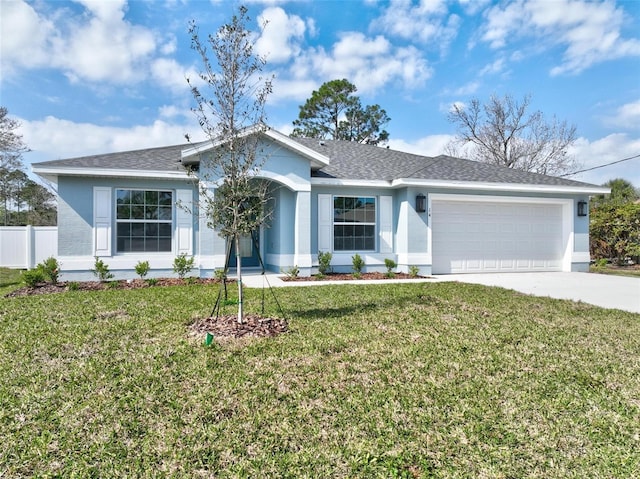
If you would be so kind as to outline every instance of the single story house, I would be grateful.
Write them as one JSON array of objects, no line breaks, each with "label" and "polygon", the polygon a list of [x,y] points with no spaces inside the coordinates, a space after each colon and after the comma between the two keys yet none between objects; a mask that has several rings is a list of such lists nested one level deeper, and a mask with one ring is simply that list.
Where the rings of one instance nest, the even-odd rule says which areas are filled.
[{"label": "single story house", "polygon": [[[297,265],[302,276],[316,272],[318,251],[331,251],[334,271],[350,271],[355,252],[364,259],[367,271],[383,270],[386,257],[396,261],[401,272],[417,265],[421,275],[456,273],[553,271],[587,271],[590,262],[588,196],[610,192],[606,188],[571,180],[511,169],[448,156],[427,157],[354,142],[292,138],[271,129],[248,131],[258,137],[266,159],[257,176],[269,182],[273,219],[256,234],[257,242],[248,241],[240,247],[245,267],[258,267],[258,252],[268,271],[279,272]],[[189,144],[34,163],[33,172],[58,185],[58,256],[63,280],[90,280],[96,255],[102,259],[118,279],[134,278],[136,262],[149,260],[153,276],[171,276],[174,258],[181,253],[194,256],[196,266],[193,273],[206,278],[225,265],[226,243],[196,210],[179,206],[197,205],[202,186],[215,192],[216,182],[205,183],[187,172],[187,166],[196,166],[215,145],[208,141],[194,146]]]}]

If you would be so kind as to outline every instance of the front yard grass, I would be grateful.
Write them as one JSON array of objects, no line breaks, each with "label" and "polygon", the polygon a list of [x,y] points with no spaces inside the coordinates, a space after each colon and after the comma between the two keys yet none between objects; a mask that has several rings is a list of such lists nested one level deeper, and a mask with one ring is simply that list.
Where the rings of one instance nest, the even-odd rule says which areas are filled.
[{"label": "front yard grass", "polygon": [[[417,284],[343,285],[277,289],[275,293],[286,311],[291,331],[275,338],[232,341],[205,347],[202,338],[188,337],[187,326],[194,318],[208,316],[218,288],[200,285],[120,291],[112,290],[0,299],[0,477],[451,477],[455,478],[586,477],[628,478],[640,475],[640,315],[597,308],[580,303],[527,296],[501,289],[458,283],[421,283]],[[258,313],[261,291],[246,289],[246,310]],[[267,293],[267,314],[278,315],[278,308]]]}]

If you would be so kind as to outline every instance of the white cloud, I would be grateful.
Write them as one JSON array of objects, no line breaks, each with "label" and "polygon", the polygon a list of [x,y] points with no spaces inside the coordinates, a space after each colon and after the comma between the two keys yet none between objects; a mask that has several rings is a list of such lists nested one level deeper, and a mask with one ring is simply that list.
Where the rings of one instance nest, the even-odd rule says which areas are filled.
[{"label": "white cloud", "polygon": [[190,123],[171,123],[161,120],[156,120],[152,123],[147,125],[138,125],[126,128],[109,126],[104,126],[88,123],[78,123],[54,117],[48,116],[43,120],[33,121],[21,120],[22,124],[20,131],[33,152],[25,155],[27,161],[32,157],[37,157],[39,161],[131,150],[185,143],[184,133],[189,133],[195,141],[203,140],[204,135],[196,122]]},{"label": "white cloud", "polygon": [[20,67],[33,68],[45,65],[52,60],[48,51],[50,47],[49,41],[57,35],[52,22],[38,15],[31,5],[21,1],[2,2],[0,21],[0,69],[4,74],[13,73],[15,69]]},{"label": "white cloud", "polygon": [[124,19],[127,5],[125,0],[102,1],[86,0],[77,0],[85,9],[78,15],[66,6],[54,3],[46,4],[34,4],[38,10],[23,1],[2,2],[2,25],[0,42],[2,46],[1,63],[3,71],[12,74],[22,68],[59,68],[73,82],[85,81],[118,84],[131,84],[147,78],[149,74],[149,63],[159,49],[165,52],[175,52],[175,39],[170,39],[161,46],[158,36],[154,31],[139,25],[135,25]]},{"label": "white cloud", "polygon": [[390,139],[388,144],[391,149],[426,156],[437,156],[445,153],[447,145],[454,139],[454,135],[443,134],[438,135],[431,135],[412,141],[407,141],[400,139]]},{"label": "white cloud", "polygon": [[[593,141],[580,137],[570,151],[582,165],[581,169],[585,169],[606,164],[626,158],[638,155],[640,151],[640,137],[633,138],[623,133],[616,133]],[[578,174],[571,178],[581,181],[597,184],[602,184],[611,179],[618,178],[623,178],[631,182],[635,187],[640,187],[640,158],[638,158]]]},{"label": "white cloud", "polygon": [[151,55],[155,52],[157,45],[155,35],[150,30],[130,23],[124,19],[124,10],[126,6],[124,0],[109,2],[97,2],[86,0],[82,2],[92,14],[90,19],[87,23],[84,17],[70,19],[67,27],[69,32],[65,39],[55,42],[55,47],[53,63],[65,69],[67,74],[72,81],[87,80],[96,82],[103,81],[119,84],[139,81],[147,76],[146,65]]},{"label": "white cloud", "polygon": [[182,65],[173,59],[165,58],[158,58],[151,62],[150,69],[152,79],[160,85],[170,89],[177,94],[184,94],[189,92],[189,87],[186,80],[188,78],[195,82],[196,85],[201,85],[202,83],[198,74],[194,68],[186,68]]},{"label": "white cloud", "polygon": [[621,127],[627,130],[636,129],[634,130],[640,129],[640,100],[625,104],[618,108],[614,116],[605,119],[606,124]]},{"label": "white cloud", "polygon": [[[418,49],[412,46],[401,48],[394,47],[388,40],[381,36],[370,38],[359,32],[344,32],[328,53],[322,48],[306,50],[294,62],[290,70],[291,80],[301,81],[308,85],[309,79],[315,79],[317,84],[334,79],[345,78],[356,85],[360,93],[371,93],[390,83],[398,82],[405,88],[413,88],[421,86],[431,77],[432,71]],[[306,96],[311,93],[308,89]]]},{"label": "white cloud", "polygon": [[282,63],[289,60],[300,52],[300,42],[304,37],[306,26],[305,22],[299,17],[295,15],[289,16],[281,7],[272,7],[264,10],[258,17],[258,22],[262,30],[260,37],[256,41],[255,48],[256,52],[262,56],[266,57],[269,63]]},{"label": "white cloud", "polygon": [[514,37],[533,38],[538,42],[550,46],[561,45],[564,49],[563,62],[551,69],[551,75],[578,73],[597,63],[627,56],[640,56],[640,39],[624,39],[621,32],[625,18],[623,7],[617,8],[613,2],[590,2],[583,0],[557,0],[553,2],[518,0],[505,5],[497,5],[489,9],[485,14],[487,19],[482,38],[494,48],[502,48]]},{"label": "white cloud", "polygon": [[447,3],[443,0],[422,0],[417,6],[408,0],[393,0],[380,17],[373,21],[371,25],[372,29],[382,31],[390,35],[414,42],[415,41],[423,43],[436,42],[442,50],[446,50],[451,41],[455,38],[460,27],[460,18],[454,14],[448,14]]}]

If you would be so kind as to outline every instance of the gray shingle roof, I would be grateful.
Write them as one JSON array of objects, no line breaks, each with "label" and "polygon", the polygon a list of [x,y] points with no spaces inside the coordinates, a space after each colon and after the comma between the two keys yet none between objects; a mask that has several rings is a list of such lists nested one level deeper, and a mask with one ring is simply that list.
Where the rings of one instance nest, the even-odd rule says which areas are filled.
[{"label": "gray shingle roof", "polygon": [[525,184],[559,186],[594,186],[582,182],[549,176],[442,155],[435,157],[427,157],[369,145],[364,145],[353,142],[330,140],[319,141],[315,139],[295,138],[298,142],[329,157],[330,164],[313,174],[314,177],[368,180],[391,180],[401,178],[453,181]]},{"label": "gray shingle roof", "polygon": [[184,167],[180,164],[182,150],[190,147],[193,145],[187,144],[162,147],[88,156],[36,163],[34,166],[38,167],[115,169],[157,171],[185,171]]},{"label": "gray shingle roof", "polygon": [[[443,155],[435,157],[427,157],[380,147],[344,141],[295,138],[295,141],[329,158],[331,164],[313,172],[312,177],[359,180],[377,180],[390,181],[401,178],[408,179],[523,184],[536,185],[585,187],[594,185],[572,180],[511,169]],[[115,169],[157,171],[185,171],[181,163],[181,150],[194,146],[189,144],[179,145],[81,157],[37,163],[34,167]]]}]

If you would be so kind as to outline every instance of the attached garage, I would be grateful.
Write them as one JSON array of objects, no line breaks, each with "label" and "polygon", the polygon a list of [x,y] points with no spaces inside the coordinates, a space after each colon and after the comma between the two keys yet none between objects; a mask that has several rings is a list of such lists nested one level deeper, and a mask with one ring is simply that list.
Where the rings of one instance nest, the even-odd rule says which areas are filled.
[{"label": "attached garage", "polygon": [[433,195],[431,202],[432,268],[433,274],[462,273],[555,271],[565,270],[565,260],[568,250],[569,233],[565,227],[565,215],[571,211],[570,203],[563,200],[542,200],[538,198],[494,197],[454,195]]}]

